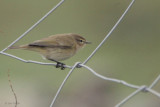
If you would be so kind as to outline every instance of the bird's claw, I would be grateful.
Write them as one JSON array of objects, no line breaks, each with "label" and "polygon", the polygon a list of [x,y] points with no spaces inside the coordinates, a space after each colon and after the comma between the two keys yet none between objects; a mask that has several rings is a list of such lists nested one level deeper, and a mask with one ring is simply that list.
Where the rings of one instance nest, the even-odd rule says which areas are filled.
[{"label": "bird's claw", "polygon": [[56,68],[60,68],[61,66],[61,70],[64,70],[65,68],[64,64],[65,65],[64,63],[57,62]]}]

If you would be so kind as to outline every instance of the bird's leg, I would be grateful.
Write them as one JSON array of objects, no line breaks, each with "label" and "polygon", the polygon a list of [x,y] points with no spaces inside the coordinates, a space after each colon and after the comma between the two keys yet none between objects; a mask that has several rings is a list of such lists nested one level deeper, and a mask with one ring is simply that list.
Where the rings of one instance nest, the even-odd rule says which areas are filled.
[{"label": "bird's leg", "polygon": [[61,70],[64,70],[65,69],[64,65],[66,64],[60,62],[53,59],[47,59],[53,61],[57,63],[56,68],[62,67],[61,68]]}]

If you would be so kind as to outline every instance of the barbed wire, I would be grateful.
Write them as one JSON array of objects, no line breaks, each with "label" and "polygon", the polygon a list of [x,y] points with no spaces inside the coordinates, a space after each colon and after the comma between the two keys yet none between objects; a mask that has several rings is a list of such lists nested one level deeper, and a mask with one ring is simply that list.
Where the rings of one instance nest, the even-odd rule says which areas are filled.
[{"label": "barbed wire", "polygon": [[[144,85],[140,86],[128,83],[128,82],[122,80],[111,78],[106,77],[96,72],[91,68],[89,66],[85,65],[95,54],[98,50],[104,44],[107,39],[116,28],[121,21],[124,17],[135,1],[136,0],[131,0],[130,4],[128,6],[124,12],[112,28],[102,41],[96,48],[83,63],[79,62],[77,62],[72,66],[66,65],[63,67],[67,68],[71,69],[70,70],[64,79],[57,91],[50,105],[50,107],[54,107],[53,106],[58,96],[64,85],[67,81],[67,80],[70,76],[72,72],[73,72],[75,68],[79,68],[82,67],[86,69],[96,76],[102,79],[113,82],[124,85],[125,86],[135,89],[137,89],[136,90],[121,101],[116,105],[115,106],[115,107],[119,107],[126,103],[129,100],[134,96],[139,93],[141,92],[145,92],[145,93],[149,92],[158,97],[159,99],[160,97],[160,93],[152,89],[158,82],[160,79],[160,75],[152,82],[150,86],[146,86]],[[25,32],[14,41],[1,51],[0,50],[0,54],[5,55],[10,57],[21,61],[25,63],[31,63],[43,65],[52,65],[56,66],[56,64],[54,63],[47,63],[36,61],[30,60],[26,60],[11,54],[9,54],[5,52],[9,47],[13,45],[21,39],[26,35],[39,24],[46,18],[61,5],[66,0],[62,0],[48,12],[39,20]]]}]

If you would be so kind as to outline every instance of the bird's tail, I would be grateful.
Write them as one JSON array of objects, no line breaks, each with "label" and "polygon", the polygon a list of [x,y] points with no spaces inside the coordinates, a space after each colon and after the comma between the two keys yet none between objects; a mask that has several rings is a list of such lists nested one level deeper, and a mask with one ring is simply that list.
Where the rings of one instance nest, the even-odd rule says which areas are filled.
[{"label": "bird's tail", "polygon": [[10,49],[27,49],[28,47],[28,45],[21,45],[19,46],[12,46],[8,48]]}]

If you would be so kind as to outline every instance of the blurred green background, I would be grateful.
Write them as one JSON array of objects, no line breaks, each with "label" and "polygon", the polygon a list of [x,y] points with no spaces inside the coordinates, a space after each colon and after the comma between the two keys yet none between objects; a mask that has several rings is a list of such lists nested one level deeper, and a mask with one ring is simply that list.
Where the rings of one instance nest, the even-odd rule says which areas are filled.
[{"label": "blurred green background", "polygon": [[[119,79],[138,85],[150,85],[159,74],[160,70],[159,61],[160,63],[160,35],[159,37],[160,31],[160,16],[159,12],[160,8],[160,0],[137,0],[122,21],[103,46],[97,52],[87,64],[90,67],[98,73],[108,77]],[[55,34],[64,33],[77,33],[83,35],[87,40],[92,42],[92,44],[87,46],[76,55],[70,59],[63,62],[71,66],[78,61],[83,62],[103,39],[124,11],[130,2],[130,0],[67,0],[60,7],[34,29],[14,45],[17,45],[29,43],[35,40]],[[11,79],[13,87],[17,95],[19,104],[18,107],[49,107],[50,104],[59,86],[67,74],[70,69],[66,69],[63,71],[52,66],[48,66],[33,64],[28,64],[4,55],[0,55],[0,107],[14,107],[14,97],[9,86],[7,71],[10,70]],[[84,68],[81,68],[74,71],[65,85],[57,99],[54,107],[113,107],[135,90],[120,84],[100,79]],[[23,33],[47,12],[61,0],[0,0],[0,51],[8,45]],[[149,93],[140,93],[127,102],[123,107],[159,107],[160,103],[160,99]],[[7,52],[27,60],[33,60],[47,62],[51,62],[42,59],[41,56],[33,52],[21,50],[7,50]],[[157,91],[160,90],[160,84],[159,83],[153,88]]]}]

